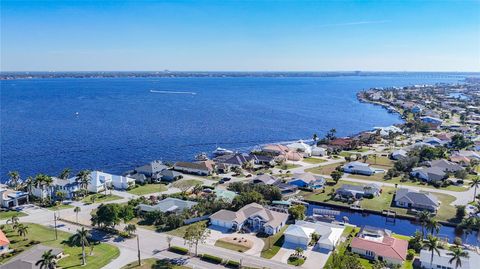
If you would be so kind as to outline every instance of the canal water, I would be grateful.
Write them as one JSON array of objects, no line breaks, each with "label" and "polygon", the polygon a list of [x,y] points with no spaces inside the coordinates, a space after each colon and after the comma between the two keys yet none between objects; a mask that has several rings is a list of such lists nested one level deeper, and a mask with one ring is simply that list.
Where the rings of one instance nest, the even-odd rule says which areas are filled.
[{"label": "canal water", "polygon": [[[412,235],[417,231],[421,231],[421,226],[417,223],[411,220],[397,218],[393,221],[381,215],[367,213],[342,209],[339,215],[335,216],[336,220],[342,222],[345,215],[348,219],[350,224],[353,224],[359,227],[367,225],[387,229],[395,233],[403,235]],[[456,233],[455,228],[448,226],[441,226],[438,236],[444,239],[448,239],[449,243],[453,241],[456,236],[461,237],[463,242],[472,245],[480,246],[477,231],[470,234],[460,234]],[[312,205],[308,205],[307,214],[309,216],[313,215],[313,209],[318,208],[334,210],[338,210],[338,209],[331,207]]]}]

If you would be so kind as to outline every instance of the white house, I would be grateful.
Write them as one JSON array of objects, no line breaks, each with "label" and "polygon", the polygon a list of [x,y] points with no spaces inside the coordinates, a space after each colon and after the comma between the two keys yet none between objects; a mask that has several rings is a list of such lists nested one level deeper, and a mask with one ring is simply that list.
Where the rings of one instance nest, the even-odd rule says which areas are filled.
[{"label": "white house", "polygon": [[113,176],[113,175],[106,173],[98,171],[92,171],[90,174],[90,180],[88,184],[87,189],[89,192],[96,193],[104,191],[109,187],[112,186]]},{"label": "white house", "polygon": [[273,211],[265,208],[261,205],[256,203],[251,203],[243,207],[236,212],[228,210],[220,210],[210,216],[210,221],[212,225],[230,229],[236,231],[244,229],[255,232],[263,232],[269,235],[276,234],[285,225],[289,215],[284,213]]},{"label": "white house", "polygon": [[340,225],[333,224],[324,222],[309,222],[305,221],[297,220],[294,225],[290,225],[284,233],[285,242],[299,247],[306,248],[308,247],[309,243],[312,239],[312,234],[316,233],[319,237],[319,240],[315,244],[315,248],[321,249],[332,250],[337,244],[342,234],[345,227]]},{"label": "white house", "polygon": [[394,160],[398,160],[408,157],[408,155],[407,151],[406,151],[402,149],[398,149],[400,150],[396,150],[391,153],[391,158]]},{"label": "white house", "polygon": [[327,150],[325,148],[321,147],[313,146],[311,150],[311,155],[314,156],[326,156],[327,154]]},{"label": "white house", "polygon": [[[439,249],[440,256],[435,252],[433,256],[433,261],[431,261],[432,256],[430,251],[423,249],[420,252],[420,259],[421,267],[427,269],[456,269],[455,262],[450,263],[451,256],[447,254],[452,252],[448,250],[444,249]],[[458,269],[475,269],[479,268],[480,264],[480,256],[477,252],[466,250],[468,254],[468,258],[466,257],[461,258],[461,266],[458,267]]]},{"label": "white house", "polygon": [[135,185],[135,179],[128,177],[123,176],[113,175],[112,180],[112,184],[115,189],[125,190],[126,189]]},{"label": "white house", "polygon": [[361,162],[356,161],[345,164],[343,167],[342,166],[344,172],[354,174],[358,174],[365,175],[369,176],[375,174],[377,171],[378,170],[371,167],[370,167],[368,163],[363,163]]},{"label": "white house", "polygon": [[0,186],[0,203],[1,207],[7,208],[16,207],[20,205],[27,204],[29,203],[29,197],[28,193],[20,191],[16,191],[5,188],[4,188]]},{"label": "white house", "polygon": [[303,157],[311,157],[312,155],[312,150],[311,146],[306,144],[301,140],[300,141],[289,144],[286,146],[291,150],[293,150],[299,152],[303,154]]}]

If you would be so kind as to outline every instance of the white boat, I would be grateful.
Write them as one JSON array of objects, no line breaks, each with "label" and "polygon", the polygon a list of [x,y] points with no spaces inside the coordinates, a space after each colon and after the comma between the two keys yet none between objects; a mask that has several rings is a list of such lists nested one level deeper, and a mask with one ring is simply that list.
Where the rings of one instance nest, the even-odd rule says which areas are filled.
[{"label": "white boat", "polygon": [[198,154],[195,156],[195,160],[200,161],[204,161],[208,160],[208,155],[206,153],[202,152],[203,153]]},{"label": "white boat", "polygon": [[233,154],[233,151],[225,149],[226,148],[217,147],[212,153],[217,156],[220,155]]}]

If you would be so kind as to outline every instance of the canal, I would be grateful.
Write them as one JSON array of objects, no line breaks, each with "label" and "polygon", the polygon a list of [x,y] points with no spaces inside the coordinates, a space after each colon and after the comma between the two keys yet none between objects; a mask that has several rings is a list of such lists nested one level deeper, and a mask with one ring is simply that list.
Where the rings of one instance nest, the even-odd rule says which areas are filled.
[{"label": "canal", "polygon": [[[387,229],[395,233],[403,235],[412,235],[417,231],[421,231],[421,226],[417,223],[411,220],[403,219],[397,217],[394,222],[381,215],[375,214],[370,214],[362,212],[350,210],[341,209],[340,214],[334,217],[336,220],[342,222],[345,215],[348,219],[348,222],[357,226],[360,227],[367,225]],[[441,226],[438,236],[444,239],[448,239],[451,243],[457,236],[461,238],[463,242],[472,245],[480,246],[477,231],[470,234],[457,234],[454,227],[448,226]],[[310,205],[307,210],[307,215],[311,217],[314,208],[318,208],[334,210],[339,210],[336,208],[326,206]]]}]

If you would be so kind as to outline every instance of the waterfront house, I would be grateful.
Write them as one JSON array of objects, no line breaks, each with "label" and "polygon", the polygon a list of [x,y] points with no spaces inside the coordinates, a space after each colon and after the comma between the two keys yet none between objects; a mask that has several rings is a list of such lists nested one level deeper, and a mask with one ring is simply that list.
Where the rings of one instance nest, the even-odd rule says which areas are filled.
[{"label": "waterfront house", "polygon": [[432,253],[425,249],[420,250],[420,260],[421,268],[430,269],[474,269],[479,268],[480,262],[480,255],[478,252],[469,250],[464,250],[468,253],[468,257],[461,257],[461,266],[457,267],[455,266],[455,262],[450,262],[452,256],[448,254],[452,252],[447,249],[439,249],[439,254],[435,252],[432,259]]},{"label": "waterfront house", "polygon": [[345,228],[344,226],[339,225],[330,223],[322,222],[312,222],[297,220],[295,224],[291,225],[285,230],[284,235],[284,242],[291,245],[293,247],[300,247],[306,249],[309,245],[312,238],[312,234],[316,233],[319,237],[318,241],[314,242],[314,249],[324,249],[328,251],[333,250],[338,243]]},{"label": "waterfront house", "polygon": [[121,190],[125,190],[135,185],[135,179],[129,177],[116,175],[112,175],[112,186],[116,189]]},{"label": "waterfront house", "polygon": [[269,153],[276,156],[284,154],[289,151],[289,148],[284,145],[276,144],[270,144],[262,147],[262,151],[266,153]]},{"label": "waterfront house", "polygon": [[369,183],[371,184],[359,185],[344,184],[337,189],[335,193],[342,198],[349,198],[360,199],[364,197],[373,196],[371,197],[379,196],[381,192],[381,189],[379,185],[374,183]]},{"label": "waterfront house", "polygon": [[366,175],[368,176],[372,175],[377,171],[373,168],[371,168],[369,164],[356,161],[345,164],[343,167],[342,166],[344,172],[354,174]]},{"label": "waterfront house", "polygon": [[353,238],[350,244],[351,252],[359,255],[364,258],[371,260],[376,260],[385,262],[388,264],[401,265],[406,259],[408,247],[408,242],[409,241],[392,237],[390,231],[372,227],[364,226],[357,236]]},{"label": "waterfront house", "polygon": [[308,172],[306,173],[298,173],[293,175],[291,180],[288,181],[288,184],[297,186],[298,187],[307,189],[314,190],[322,189],[325,185],[326,181],[323,177],[314,175],[314,174]]},{"label": "waterfront house", "polygon": [[280,181],[279,179],[269,174],[261,174],[263,175],[258,175],[254,178],[252,179],[252,183],[256,184],[273,185]]},{"label": "waterfront house", "polygon": [[0,254],[2,254],[8,252],[9,250],[10,241],[9,240],[6,236],[2,230],[0,230]]},{"label": "waterfront house", "polygon": [[374,131],[375,129],[379,134],[382,137],[387,137],[391,134],[399,134],[403,133],[402,129],[401,129],[398,127],[391,125],[393,126],[383,127],[374,127]]},{"label": "waterfront house", "polygon": [[333,150],[348,150],[353,149],[353,145],[356,143],[354,143],[352,138],[347,138],[336,138],[328,142],[328,147]]},{"label": "waterfront house", "polygon": [[255,232],[266,233],[264,234],[272,235],[278,233],[283,226],[285,225],[288,218],[288,214],[270,210],[257,203],[252,203],[247,205],[246,205],[237,211],[221,210],[215,213],[210,216],[210,222],[212,225],[230,229],[230,230],[237,231],[244,229]]},{"label": "waterfront house", "polygon": [[312,149],[310,145],[305,144],[302,140],[300,140],[298,141],[287,145],[287,146],[290,150],[298,152],[302,154],[304,158],[305,157],[311,157],[312,153]]},{"label": "waterfront house", "polygon": [[174,170],[179,171],[184,173],[201,175],[205,176],[210,175],[214,172],[214,167],[211,163],[206,161],[201,161],[203,162],[176,162],[173,167]]},{"label": "waterfront house", "polygon": [[164,199],[160,201],[156,204],[154,205],[140,204],[138,207],[139,210],[145,212],[159,211],[165,213],[181,213],[184,209],[189,209],[198,204],[197,202],[178,199],[169,197]]},{"label": "waterfront house", "polygon": [[149,163],[139,167],[135,168],[135,171],[136,173],[145,175],[147,177],[151,177],[160,172],[166,169],[168,169],[168,166],[164,165],[161,161],[157,160],[156,160]]},{"label": "waterfront house", "polygon": [[418,210],[426,210],[436,212],[440,204],[436,196],[430,193],[422,192],[417,191],[404,188],[399,188],[396,192],[394,201],[397,207],[410,208]]},{"label": "waterfront house", "polygon": [[233,153],[235,154],[231,154],[221,155],[219,156],[214,159],[214,162],[218,164],[223,164],[227,166],[231,169],[233,167],[237,167],[241,168],[245,166],[249,162],[253,167],[254,163],[254,158],[248,154],[244,153]]},{"label": "waterfront house", "polygon": [[105,191],[108,187],[112,185],[112,177],[114,177],[110,174],[98,171],[92,171],[90,174],[90,180],[87,187],[87,190],[92,193],[97,193]]},{"label": "waterfront house", "polygon": [[273,167],[276,164],[275,159],[274,157],[268,155],[264,155],[252,153],[250,153],[249,156],[253,161],[254,164],[257,165],[261,165]]},{"label": "waterfront house", "polygon": [[6,208],[10,208],[29,203],[29,196],[27,192],[11,190],[12,189],[7,189],[6,187],[0,186],[0,206]]},{"label": "waterfront house", "polygon": [[278,188],[283,196],[287,196],[289,195],[296,194],[298,187],[294,185],[289,185],[291,184],[284,183],[280,181],[278,181],[273,185],[276,186]]},{"label": "waterfront house", "polygon": [[314,147],[313,145],[311,152],[312,156],[326,156],[327,154],[327,149],[322,147],[319,147],[315,145]]},{"label": "waterfront house", "polygon": [[161,180],[164,181],[168,182],[172,182],[180,179],[184,177],[183,176],[181,173],[171,170],[167,169],[163,170],[158,174],[161,176]]},{"label": "waterfront house", "polygon": [[51,197],[55,198],[58,192],[62,193],[66,199],[73,199],[77,193],[81,188],[80,183],[76,181],[75,177],[68,179],[62,179],[55,177],[51,177],[52,181],[50,185],[40,184],[32,186],[31,193],[34,196],[41,199],[46,199],[47,197]]}]

